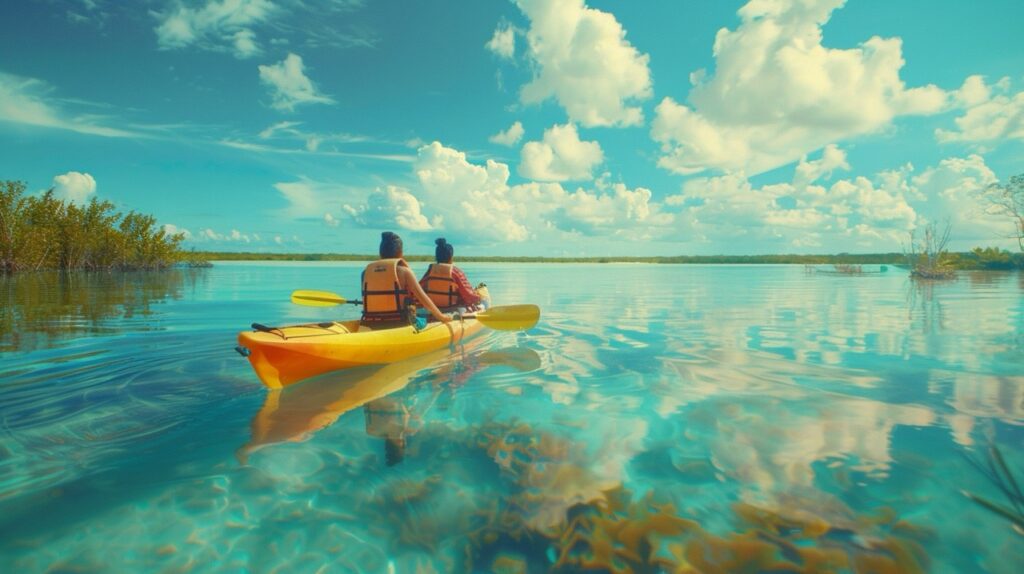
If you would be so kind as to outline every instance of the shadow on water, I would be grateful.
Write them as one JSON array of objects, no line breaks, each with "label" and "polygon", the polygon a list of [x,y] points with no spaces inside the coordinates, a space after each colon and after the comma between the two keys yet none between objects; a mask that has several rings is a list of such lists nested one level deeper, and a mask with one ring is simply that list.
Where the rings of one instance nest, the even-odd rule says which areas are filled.
[{"label": "shadow on water", "polygon": [[152,318],[159,313],[157,306],[169,299],[180,299],[187,289],[194,289],[206,280],[205,269],[170,269],[157,271],[121,272],[40,272],[0,275],[0,352],[27,351],[55,346],[59,341],[75,337],[125,331],[126,324],[135,330],[153,329]]}]

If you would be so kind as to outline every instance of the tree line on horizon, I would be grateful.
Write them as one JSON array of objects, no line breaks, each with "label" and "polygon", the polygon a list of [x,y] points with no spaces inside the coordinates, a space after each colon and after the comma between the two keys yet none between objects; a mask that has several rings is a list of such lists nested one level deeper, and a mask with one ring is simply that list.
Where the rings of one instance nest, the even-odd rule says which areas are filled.
[{"label": "tree line on horizon", "polygon": [[[632,257],[627,256],[561,257],[527,256],[458,256],[459,262],[478,263],[639,263],[662,264],[740,264],[869,265],[875,264],[884,265],[913,266],[908,261],[908,254],[901,252],[852,254],[847,253],[818,255],[807,254],[727,255],[699,256],[695,255]],[[195,254],[212,261],[373,261],[379,257],[373,254],[230,252],[204,251]],[[1011,269],[1024,267],[1024,256],[993,247],[979,248],[967,252],[944,252],[942,256],[943,263],[959,269]],[[406,255],[405,259],[411,262],[434,262],[434,255]]]}]

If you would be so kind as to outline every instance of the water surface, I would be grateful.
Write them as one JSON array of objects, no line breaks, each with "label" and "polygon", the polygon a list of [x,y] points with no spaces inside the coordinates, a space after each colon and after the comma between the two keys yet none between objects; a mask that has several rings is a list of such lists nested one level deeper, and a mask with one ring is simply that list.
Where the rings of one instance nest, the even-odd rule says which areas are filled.
[{"label": "water surface", "polygon": [[577,571],[582,569],[674,571],[687,564],[698,571],[854,571],[1015,572],[1024,561],[1024,537],[1012,531],[1008,521],[969,501],[963,489],[1008,506],[1007,498],[984,473],[988,445],[997,444],[1012,469],[1024,470],[1024,274],[965,273],[955,282],[916,285],[900,269],[854,277],[806,273],[802,266],[741,266],[465,264],[470,280],[487,282],[496,304],[530,302],[542,306],[542,323],[528,333],[488,332],[457,349],[386,367],[334,374],[278,392],[268,392],[233,348],[235,333],[254,321],[280,324],[356,316],[356,308],[301,308],[287,302],[292,288],[327,289],[354,298],[362,265],[353,263],[220,264],[209,270],[110,275],[27,275],[0,280],[0,562],[20,571],[318,571]]}]

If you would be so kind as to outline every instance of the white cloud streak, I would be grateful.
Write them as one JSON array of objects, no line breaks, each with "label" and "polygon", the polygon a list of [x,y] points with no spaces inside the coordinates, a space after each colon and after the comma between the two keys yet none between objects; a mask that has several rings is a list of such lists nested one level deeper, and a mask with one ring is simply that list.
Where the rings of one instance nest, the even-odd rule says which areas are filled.
[{"label": "white cloud streak", "polygon": [[107,137],[142,137],[141,133],[110,126],[110,118],[91,115],[73,115],[65,111],[60,103],[50,98],[52,88],[40,80],[22,77],[0,72],[0,122],[4,122],[71,131],[83,134]]},{"label": "white cloud streak", "polygon": [[603,151],[597,141],[581,141],[576,128],[573,124],[554,126],[545,131],[542,141],[526,142],[521,151],[521,161],[518,172],[526,178],[542,181],[592,180],[592,170],[604,161]]},{"label": "white cloud streak", "polygon": [[265,22],[279,10],[271,0],[210,0],[194,8],[178,3],[175,8],[165,12],[153,14],[159,23],[155,29],[159,48],[165,50],[178,49],[192,46],[215,51],[232,51],[237,58],[247,58],[257,55],[261,52],[251,27]]}]

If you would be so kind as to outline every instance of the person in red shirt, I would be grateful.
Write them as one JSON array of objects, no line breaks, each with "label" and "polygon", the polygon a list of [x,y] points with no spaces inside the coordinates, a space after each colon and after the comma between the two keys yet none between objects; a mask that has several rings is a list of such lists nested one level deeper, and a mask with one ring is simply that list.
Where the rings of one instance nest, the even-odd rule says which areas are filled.
[{"label": "person in red shirt", "polygon": [[431,265],[420,280],[420,285],[431,300],[442,312],[465,311],[476,311],[482,300],[481,295],[471,286],[464,272],[453,264],[454,247],[443,238],[436,239],[435,257],[437,262]]}]

